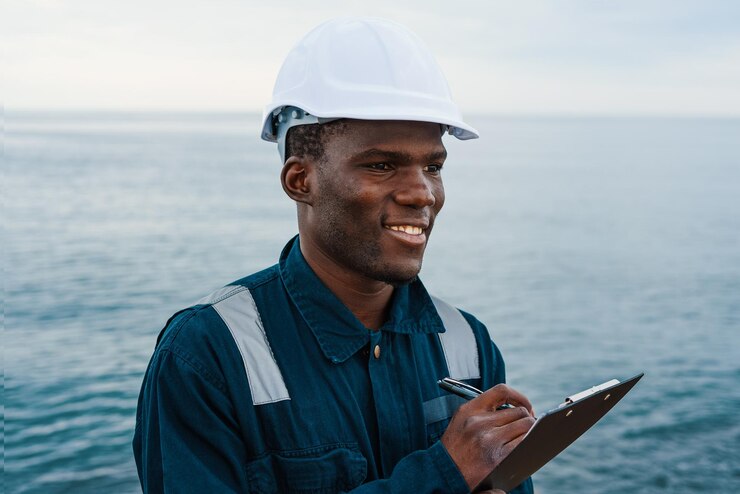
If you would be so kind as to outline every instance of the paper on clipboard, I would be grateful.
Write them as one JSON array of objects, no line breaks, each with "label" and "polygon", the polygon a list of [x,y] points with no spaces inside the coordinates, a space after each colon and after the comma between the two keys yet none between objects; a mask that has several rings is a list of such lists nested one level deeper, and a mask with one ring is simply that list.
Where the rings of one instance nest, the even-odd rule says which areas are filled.
[{"label": "paper on clipboard", "polygon": [[642,373],[622,382],[613,380],[568,397],[564,403],[540,416],[522,441],[472,492],[494,489],[510,490],[514,488],[564,450],[597,422],[623,398],[644,375]]}]

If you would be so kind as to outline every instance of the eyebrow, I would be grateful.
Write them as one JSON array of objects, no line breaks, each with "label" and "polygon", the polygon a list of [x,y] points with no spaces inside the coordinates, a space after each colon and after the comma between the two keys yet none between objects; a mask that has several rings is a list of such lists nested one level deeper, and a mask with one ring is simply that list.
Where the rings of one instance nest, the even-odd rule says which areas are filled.
[{"label": "eyebrow", "polygon": [[[414,160],[414,156],[409,153],[404,152],[384,150],[375,148],[372,148],[356,154],[351,157],[351,161],[359,161],[367,159],[380,158],[386,159],[393,162],[410,162]],[[424,161],[438,161],[445,160],[447,156],[447,150],[443,148],[442,149],[434,151],[424,156]]]}]

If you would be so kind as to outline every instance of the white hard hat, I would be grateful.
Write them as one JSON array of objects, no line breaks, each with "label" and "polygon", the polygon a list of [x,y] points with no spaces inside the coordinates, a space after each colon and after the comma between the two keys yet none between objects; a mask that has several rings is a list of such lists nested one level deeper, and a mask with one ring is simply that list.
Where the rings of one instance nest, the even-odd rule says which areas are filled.
[{"label": "white hard hat", "polygon": [[262,139],[279,144],[279,149],[284,162],[284,139],[290,126],[312,123],[320,123],[341,118],[373,120],[407,120],[439,123],[452,135],[460,139],[478,138],[477,130],[462,121],[461,113],[452,99],[446,79],[431,53],[420,38],[403,26],[389,20],[374,18],[345,17],[327,21],[315,28],[296,44],[285,59],[274,86],[272,101],[265,107],[263,115]]}]

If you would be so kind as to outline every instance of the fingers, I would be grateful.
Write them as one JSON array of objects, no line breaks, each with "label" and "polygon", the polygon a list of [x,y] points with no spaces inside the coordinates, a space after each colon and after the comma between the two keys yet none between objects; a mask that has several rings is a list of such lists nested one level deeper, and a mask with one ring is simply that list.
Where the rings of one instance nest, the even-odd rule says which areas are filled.
[{"label": "fingers", "polygon": [[523,407],[516,407],[516,408],[494,411],[486,410],[484,411],[474,410],[475,414],[471,415],[464,419],[464,428],[472,427],[483,430],[492,430],[517,421],[526,417],[532,424],[535,420],[530,416],[528,411]]},{"label": "fingers", "polygon": [[482,434],[481,444],[487,444],[492,446],[503,458],[520,443],[531,428],[534,422],[534,418],[527,416],[501,426],[487,427],[483,430],[487,431]]},{"label": "fingers", "polygon": [[507,426],[510,439],[504,445],[511,450],[512,450],[521,442],[534,424],[534,419],[530,417],[525,417],[512,423]]},{"label": "fingers", "polygon": [[[523,440],[535,421],[530,401],[521,394],[505,385],[498,385],[474,399],[462,405],[455,414],[441,439],[442,443],[465,479],[471,490],[487,475]],[[512,408],[496,410],[503,403],[518,405]]]},{"label": "fingers", "polygon": [[500,410],[489,412],[490,419],[493,425],[504,425],[518,420],[524,418],[532,418],[529,411],[524,406],[519,406],[514,408]]},{"label": "fingers", "polygon": [[483,406],[490,410],[494,410],[504,404],[510,404],[520,406],[525,408],[531,416],[534,416],[534,410],[529,400],[522,394],[510,387],[504,384],[499,384],[488,390],[475,399],[470,402],[479,406]]}]

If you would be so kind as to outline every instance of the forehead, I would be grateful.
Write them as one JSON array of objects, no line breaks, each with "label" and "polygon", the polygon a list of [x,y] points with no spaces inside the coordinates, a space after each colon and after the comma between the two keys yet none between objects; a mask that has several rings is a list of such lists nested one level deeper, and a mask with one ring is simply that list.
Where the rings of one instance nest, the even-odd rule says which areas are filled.
[{"label": "forehead", "polygon": [[393,151],[401,151],[413,155],[420,155],[437,154],[445,150],[442,140],[442,129],[439,124],[427,122],[409,121],[360,120],[346,119],[342,131],[328,136],[324,144],[327,157],[345,159],[370,150]]}]

